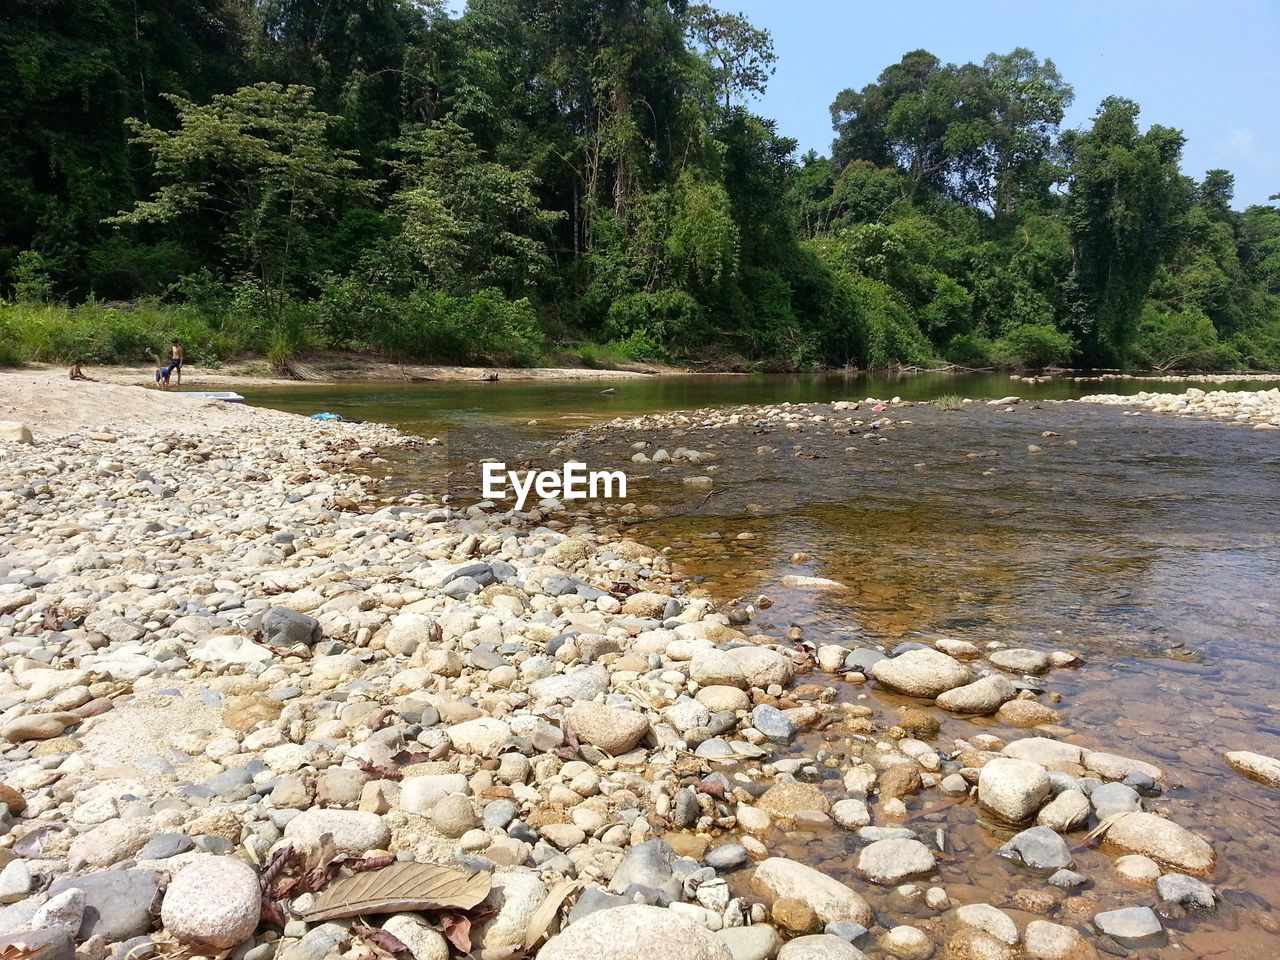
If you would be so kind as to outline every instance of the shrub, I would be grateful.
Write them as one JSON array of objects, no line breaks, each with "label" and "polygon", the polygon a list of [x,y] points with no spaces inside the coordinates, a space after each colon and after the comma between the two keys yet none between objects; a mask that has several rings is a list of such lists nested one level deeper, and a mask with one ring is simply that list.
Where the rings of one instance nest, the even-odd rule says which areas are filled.
[{"label": "shrub", "polygon": [[937,409],[945,411],[954,411],[962,409],[964,405],[964,399],[958,395],[950,394],[938,397],[934,402],[934,405]]},{"label": "shrub", "polygon": [[1018,324],[1009,329],[992,347],[992,359],[1000,366],[1038,368],[1068,362],[1076,350],[1076,344],[1072,337],[1046,324]]},{"label": "shrub", "polygon": [[932,348],[914,321],[907,306],[882,282],[854,274],[846,280],[856,322],[861,325],[864,363],[868,369],[883,368],[894,364],[929,365],[934,359]]},{"label": "shrub", "polygon": [[949,362],[960,366],[976,368],[991,366],[993,345],[989,340],[977,334],[961,334],[952,338],[944,351],[944,357]]},{"label": "shrub", "polygon": [[1232,347],[1220,342],[1217,331],[1208,316],[1198,308],[1193,307],[1183,311],[1164,311],[1148,304],[1139,322],[1130,355],[1139,366],[1157,370],[1216,369],[1239,364],[1241,358]]},{"label": "shrub", "polygon": [[605,331],[611,339],[638,344],[661,346],[653,353],[684,354],[694,352],[705,346],[710,333],[702,307],[691,295],[682,290],[663,290],[651,293],[636,293],[618,298],[610,306],[607,313]]},{"label": "shrub", "polygon": [[398,310],[381,315],[381,325],[372,330],[372,343],[393,358],[452,362],[501,363],[522,366],[534,364],[542,351],[543,341],[532,306],[527,299],[509,301],[497,290],[483,290],[463,297],[419,288],[413,292]]}]

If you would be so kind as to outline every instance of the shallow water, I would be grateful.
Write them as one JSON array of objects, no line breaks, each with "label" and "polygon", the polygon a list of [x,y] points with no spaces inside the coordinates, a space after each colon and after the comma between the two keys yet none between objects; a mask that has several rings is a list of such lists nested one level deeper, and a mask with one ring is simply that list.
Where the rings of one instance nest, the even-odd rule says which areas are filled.
[{"label": "shallow water", "polygon": [[[1078,743],[1157,763],[1171,786],[1153,805],[1212,840],[1222,863],[1212,879],[1225,901],[1214,918],[1180,921],[1171,938],[1182,945],[1138,951],[1135,956],[1280,957],[1280,939],[1262,926],[1280,900],[1274,885],[1280,841],[1280,794],[1237,776],[1220,758],[1224,750],[1280,751],[1276,706],[1280,609],[1273,590],[1280,570],[1280,446],[1272,436],[1224,424],[1124,415],[1114,408],[1049,404],[1008,413],[983,406],[947,414],[925,406],[903,409],[881,443],[812,431],[763,434],[754,429],[651,433],[655,442],[717,452],[723,458],[711,498],[660,478],[646,495],[672,512],[631,530],[649,544],[673,547],[673,559],[721,600],[767,594],[775,603],[758,615],[755,625],[775,637],[797,624],[814,643],[881,644],[946,635],[964,640],[1081,651],[1085,667],[1051,672],[1047,684]],[[979,823],[972,801],[923,815],[920,800],[912,802],[912,826],[943,825],[956,859],[940,871],[952,898],[1009,906],[1018,888],[1042,889],[1042,882],[1005,864],[993,852],[1010,834]],[[1076,864],[1095,884],[1065,915],[1083,926],[1098,909],[1155,902],[1154,891],[1129,885],[1110,874],[1110,855],[1081,848]],[[783,840],[791,855],[850,878],[855,842],[841,830]],[[1027,735],[993,722],[944,717],[939,745],[984,731],[1004,737]],[[841,592],[787,590],[779,582],[788,574],[830,578],[849,586]],[[867,702],[887,727],[904,699],[872,691]],[[911,914],[885,894],[870,898],[883,917],[905,919]],[[590,462],[603,458],[590,443],[575,451]],[[627,444],[651,437],[641,429],[625,436]],[[802,746],[813,753],[824,741],[813,735]],[[855,698],[869,691],[845,686],[841,696]],[[777,453],[756,454],[761,443],[777,447]]]},{"label": "shallow water", "polygon": [[604,417],[627,416],[716,405],[822,402],[870,396],[922,401],[948,395],[978,398],[998,398],[1016,394],[1027,399],[1068,399],[1096,393],[1134,394],[1144,390],[1181,392],[1191,385],[1206,389],[1263,389],[1280,383],[1280,376],[1273,382],[1241,381],[1215,385],[1162,381],[1152,378],[1101,381],[1057,380],[1029,384],[1004,374],[985,373],[863,374],[817,373],[789,375],[748,375],[660,376],[604,381],[442,381],[397,383],[299,384],[282,387],[237,386],[248,402],[304,414],[327,411],[354,418],[391,422],[414,432],[429,433],[448,427],[473,427],[538,419],[544,425],[559,425]]},{"label": "shallow water", "polygon": [[[1220,760],[1223,750],[1244,749],[1280,756],[1279,687],[1280,439],[1236,426],[1073,404],[1024,404],[1011,411],[976,404],[952,413],[917,405],[886,410],[896,425],[850,435],[813,427],[797,432],[751,425],[716,430],[628,427],[571,438],[571,452],[594,467],[630,469],[632,502],[659,507],[662,516],[641,520],[600,510],[601,519],[629,524],[628,534],[671,551],[673,560],[717,599],[771,597],[754,626],[777,637],[796,624],[814,643],[881,644],[936,637],[1080,651],[1085,667],[1051,672],[1047,684],[1077,743],[1154,762],[1163,768],[1170,788],[1150,805],[1210,839],[1220,860],[1211,881],[1224,901],[1215,915],[1170,923],[1169,944],[1134,949],[1132,957],[1280,957],[1276,858],[1280,851],[1280,793],[1243,779]],[[597,384],[432,385],[428,410],[420,397],[363,389],[338,395],[252,395],[252,401],[290,408],[322,399],[329,409],[453,437],[446,451],[400,460],[391,466],[399,484],[434,484],[447,465],[463,478],[474,475],[464,461],[505,449],[523,455],[578,423],[563,419],[689,407],[710,389],[705,383],[645,381],[603,403]],[[1009,833],[979,822],[973,801],[955,803],[928,792],[910,802],[912,825],[944,828],[952,857],[940,866],[941,882],[958,902],[992,902],[1026,921],[1010,899],[1018,889],[1046,890],[1042,880],[1005,864],[994,853]],[[1111,855],[1076,848],[1077,868],[1095,884],[1054,911],[1050,918],[1082,927],[1098,909],[1156,902],[1153,889],[1131,886],[1110,873]],[[946,388],[901,380],[889,391],[820,378],[736,382],[715,398],[727,403],[752,389],[787,399],[969,392],[951,377]],[[768,838],[770,847],[850,880],[856,844],[849,833],[833,829]],[[680,482],[706,467],[629,464],[632,443],[715,452],[719,458],[711,495]],[[1028,734],[991,721],[945,718],[936,748],[983,731],[1010,738]],[[888,727],[903,699],[843,684],[839,695],[874,707],[878,728]],[[828,577],[848,586],[843,592],[787,590],[779,582],[788,574]],[[913,911],[884,891],[869,894],[881,922],[909,921]],[[815,733],[796,746],[809,755],[840,746]],[[528,430],[511,425],[532,415],[545,422]],[[1115,381],[1101,389],[1116,393],[1134,381]]]}]

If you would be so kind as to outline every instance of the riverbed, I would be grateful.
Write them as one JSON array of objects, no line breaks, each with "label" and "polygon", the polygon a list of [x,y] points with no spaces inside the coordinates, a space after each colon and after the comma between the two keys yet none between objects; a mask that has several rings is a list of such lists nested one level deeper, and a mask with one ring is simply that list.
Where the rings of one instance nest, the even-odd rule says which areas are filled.
[{"label": "riverbed", "polygon": [[[317,408],[390,423],[444,441],[440,448],[393,460],[391,490],[450,482],[456,498],[472,495],[477,458],[491,455],[551,464],[571,454],[595,467],[628,469],[633,479],[630,500],[650,515],[601,504],[590,515],[662,550],[717,602],[771,600],[757,609],[756,627],[777,637],[798,626],[812,643],[879,648],[944,636],[975,643],[1079,651],[1083,667],[1053,672],[1045,686],[1064,718],[1055,735],[1158,763],[1170,781],[1154,806],[1213,842],[1220,862],[1211,880],[1223,901],[1214,915],[1171,920],[1176,945],[1140,947],[1132,956],[1265,958],[1280,955],[1273,864],[1280,845],[1280,795],[1231,771],[1221,758],[1228,749],[1280,755],[1275,647],[1280,621],[1273,585],[1280,570],[1280,447],[1275,436],[1216,422],[1143,415],[1112,407],[1044,402],[1096,391],[1097,384],[1012,384],[1006,379],[919,378],[876,383],[860,378],[666,378],[623,384],[604,396],[599,385],[459,384],[250,392],[250,401],[303,413]],[[906,403],[866,417],[884,425],[850,434],[757,425],[749,413],[731,428],[615,419],[701,407],[897,396],[909,401],[947,394],[1023,395],[1027,402],[1007,407],[975,404],[953,411]],[[1022,922],[1032,918],[1012,898],[1030,883],[992,854],[1009,834],[979,821],[973,804],[949,804],[923,815],[946,828],[956,859],[941,868],[949,892],[1004,907]],[[1098,902],[1154,903],[1154,892],[1113,875],[1108,855],[1073,844],[1078,865],[1095,883],[1054,916],[1083,922]],[[778,841],[784,853],[850,881],[853,842],[842,830],[798,830]],[[715,454],[713,467],[631,461],[634,454],[684,446]],[[978,733],[1014,734],[991,721],[943,717],[939,744]],[[906,702],[862,684],[842,684],[839,696],[890,712]],[[783,587],[786,576],[822,577],[844,588],[812,591]],[[812,756],[825,746],[821,733],[796,742],[795,752]],[[1138,392],[1147,382],[1118,380],[1108,392]],[[694,475],[710,477],[711,486],[684,482]],[[873,906],[892,906],[887,892]]]}]

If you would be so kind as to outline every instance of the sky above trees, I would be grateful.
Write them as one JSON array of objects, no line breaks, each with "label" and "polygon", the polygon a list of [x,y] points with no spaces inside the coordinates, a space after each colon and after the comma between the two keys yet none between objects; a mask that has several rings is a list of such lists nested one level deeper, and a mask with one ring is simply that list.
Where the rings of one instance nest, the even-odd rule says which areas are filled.
[{"label": "sky above trees", "polygon": [[1235,208],[1243,209],[1280,191],[1280,112],[1273,107],[1280,80],[1280,3],[1267,0],[1076,0],[1070,3],[1011,0],[913,0],[909,3],[851,2],[844,0],[738,0],[723,7],[745,13],[754,24],[772,33],[779,64],[766,94],[753,108],[777,120],[780,132],[798,140],[801,149],[829,153],[832,135],[828,106],[836,90],[861,87],[911,49],[926,48],[945,62],[980,62],[987,53],[1026,47],[1053,61],[1075,89],[1076,98],[1064,117],[1063,129],[1087,127],[1102,99],[1113,94],[1130,98],[1142,104],[1142,125],[1162,124],[1182,129],[1187,139],[1183,154],[1183,171],[1198,178],[1211,168],[1229,168],[1236,176]]}]

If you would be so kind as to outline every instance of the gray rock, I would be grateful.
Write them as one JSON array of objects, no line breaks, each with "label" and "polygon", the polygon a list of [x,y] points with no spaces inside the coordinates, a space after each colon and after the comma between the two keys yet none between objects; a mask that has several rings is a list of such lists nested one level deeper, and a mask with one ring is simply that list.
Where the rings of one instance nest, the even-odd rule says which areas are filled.
[{"label": "gray rock", "polygon": [[276,606],[267,610],[262,619],[262,630],[267,643],[274,646],[289,647],[298,644],[314,645],[323,639],[323,631],[318,620],[308,615],[283,607]]},{"label": "gray rock", "polygon": [[1099,821],[1115,814],[1125,812],[1136,812],[1141,810],[1141,798],[1133,788],[1121,783],[1106,783],[1094,788],[1089,797]]},{"label": "gray rock", "polygon": [[848,942],[853,943],[868,933],[868,929],[860,924],[849,921],[837,921],[825,925],[823,932],[828,935],[835,936]]},{"label": "gray rock", "polygon": [[1094,916],[1093,921],[1099,931],[1120,940],[1138,940],[1160,934],[1163,928],[1154,912],[1148,907],[1137,906],[1111,911],[1103,912]]},{"label": "gray rock", "polygon": [[617,960],[734,960],[727,945],[710,931],[693,920],[669,910],[643,905],[628,905],[590,914],[569,926],[549,941],[538,953],[539,960],[599,960],[604,957]]},{"label": "gray rock", "polygon": [[276,960],[324,960],[341,955],[346,947],[351,941],[351,933],[346,927],[336,923],[326,923],[307,931],[300,940],[286,947],[275,955]]},{"label": "gray rock", "polygon": [[1067,869],[1060,869],[1048,877],[1047,881],[1050,885],[1063,889],[1074,889],[1088,882],[1088,878],[1080,873]]},{"label": "gray rock", "polygon": [[694,791],[687,787],[683,787],[677,792],[674,803],[674,822],[677,827],[684,829],[692,828],[696,823],[701,813],[701,809]]},{"label": "gray rock", "polygon": [[1049,669],[1050,663],[1049,657],[1044,652],[1021,648],[1015,648],[995,651],[988,658],[991,663],[1004,670],[1016,673],[1036,675],[1044,673]]},{"label": "gray rock", "polygon": [[913,839],[888,839],[876,841],[865,848],[859,856],[858,869],[867,879],[879,884],[895,884],[908,877],[932,872],[936,866],[936,861],[931,851],[920,841]]},{"label": "gray rock", "polygon": [[775,707],[767,704],[760,704],[755,706],[752,712],[752,726],[772,742],[782,744],[789,743],[795,735],[795,728],[791,721],[782,711]]},{"label": "gray rock", "polygon": [[635,885],[661,890],[673,883],[675,879],[673,864],[676,855],[670,844],[663,840],[657,839],[641,843],[628,849],[619,863],[609,884],[609,891],[620,893]]},{"label": "gray rock", "polygon": [[482,820],[485,827],[496,829],[504,829],[514,820],[518,812],[518,807],[513,801],[505,799],[498,799],[491,802],[484,807],[482,815]]},{"label": "gray rock", "polygon": [[885,653],[868,648],[858,648],[850,651],[843,662],[845,671],[859,672],[867,674],[875,663],[888,658]]},{"label": "gray rock", "polygon": [[705,858],[706,863],[720,872],[727,872],[735,870],[745,865],[748,859],[748,854],[746,848],[739,844],[725,844],[708,852]]},{"label": "gray rock", "polygon": [[90,936],[101,935],[110,943],[147,933],[151,929],[154,909],[160,897],[159,873],[151,870],[109,870],[77,877],[57,879],[48,890],[53,897],[72,888],[82,890],[85,903],[83,918],[77,939],[82,941]]},{"label": "gray rock", "polygon": [[695,754],[706,759],[731,759],[737,756],[726,740],[719,737],[713,737],[700,743],[695,750]]},{"label": "gray rock", "polygon": [[546,677],[536,681],[530,685],[529,692],[536,699],[556,700],[560,699],[583,700],[593,700],[608,689],[608,678],[604,670],[598,667],[585,667],[563,674]]},{"label": "gray rock", "polygon": [[142,860],[153,860],[166,859],[188,851],[193,848],[194,844],[191,838],[185,834],[175,833],[165,833],[159,835],[148,842],[137,854],[135,859]]},{"label": "gray rock", "polygon": [[716,936],[728,946],[734,960],[773,960],[782,944],[781,938],[773,928],[767,924],[755,924],[750,926],[728,927],[716,932]]},{"label": "gray rock", "polygon": [[630,901],[622,896],[611,894],[597,887],[588,887],[578,898],[574,906],[568,914],[568,923],[571,924],[591,914],[599,911],[627,905]]},{"label": "gray rock", "polygon": [[999,855],[1022,864],[1034,870],[1055,871],[1072,866],[1074,862],[1066,842],[1052,828],[1045,826],[1038,826],[1022,831],[999,849]]},{"label": "gray rock", "polygon": [[483,586],[470,576],[463,576],[451,581],[442,587],[441,593],[448,597],[458,600],[464,600],[480,592]]},{"label": "gray rock", "polygon": [[778,953],[777,960],[866,960],[865,955],[850,943],[838,937],[825,934],[818,934],[799,937],[786,943]]},{"label": "gray rock", "polygon": [[1179,873],[1166,873],[1156,881],[1157,894],[1163,900],[1176,903],[1188,909],[1211,910],[1215,907],[1216,897],[1211,887],[1198,879]]}]

